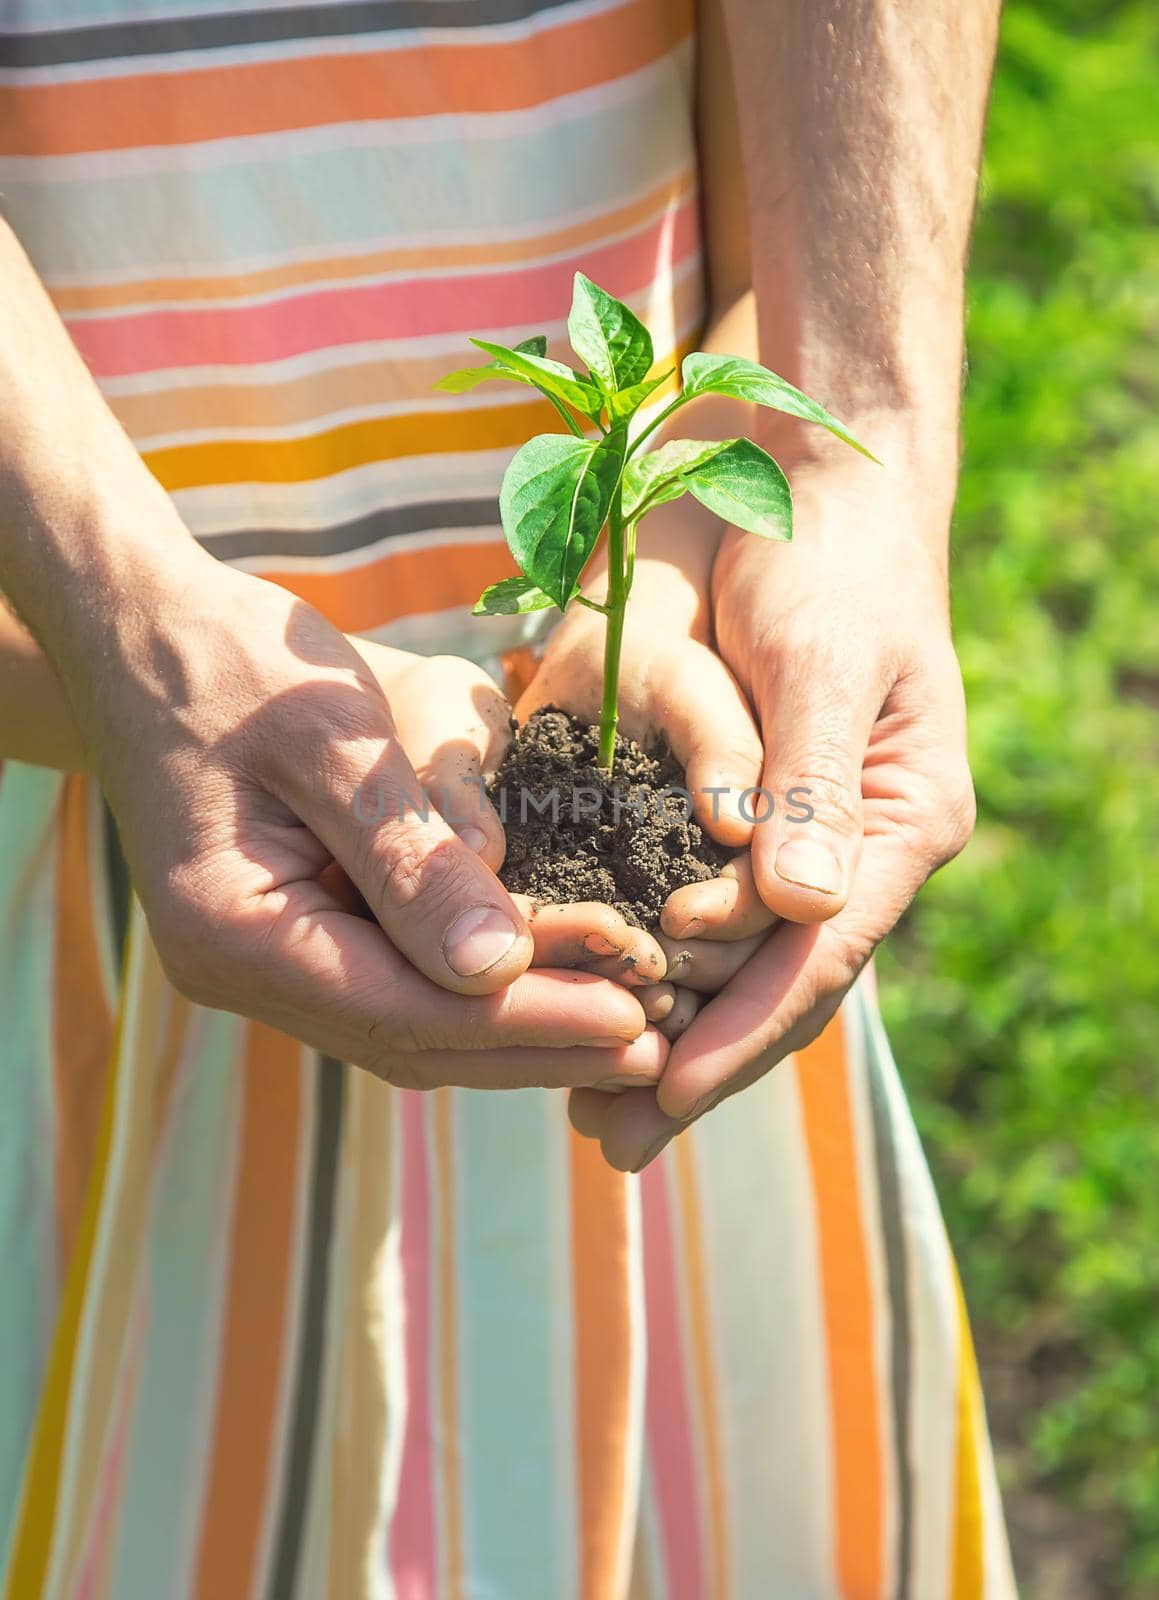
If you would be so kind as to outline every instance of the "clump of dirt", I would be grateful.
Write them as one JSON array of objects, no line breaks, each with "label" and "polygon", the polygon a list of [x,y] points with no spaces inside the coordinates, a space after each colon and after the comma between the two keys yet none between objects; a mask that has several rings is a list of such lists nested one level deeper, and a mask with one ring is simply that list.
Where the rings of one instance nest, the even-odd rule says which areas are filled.
[{"label": "clump of dirt", "polygon": [[507,854],[500,876],[507,888],[548,904],[599,900],[614,907],[630,924],[654,931],[667,896],[678,887],[714,878],[733,853],[716,843],[688,814],[684,771],[666,746],[650,752],[617,735],[612,775],[599,770],[597,729],[554,707],[538,709],[518,733],[488,790],[507,831]]}]

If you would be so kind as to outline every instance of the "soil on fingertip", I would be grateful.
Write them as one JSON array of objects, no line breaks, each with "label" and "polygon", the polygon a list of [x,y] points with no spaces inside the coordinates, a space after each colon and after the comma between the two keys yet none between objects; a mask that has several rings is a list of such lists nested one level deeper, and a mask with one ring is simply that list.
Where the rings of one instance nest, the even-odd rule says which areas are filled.
[{"label": "soil on fingertip", "polygon": [[655,931],[665,901],[675,889],[716,877],[734,852],[719,845],[689,816],[684,771],[666,746],[649,751],[618,735],[612,775],[599,770],[597,729],[554,707],[538,709],[517,733],[487,792],[505,824],[508,851],[499,876],[506,887],[542,903],[605,902],[634,926]]}]

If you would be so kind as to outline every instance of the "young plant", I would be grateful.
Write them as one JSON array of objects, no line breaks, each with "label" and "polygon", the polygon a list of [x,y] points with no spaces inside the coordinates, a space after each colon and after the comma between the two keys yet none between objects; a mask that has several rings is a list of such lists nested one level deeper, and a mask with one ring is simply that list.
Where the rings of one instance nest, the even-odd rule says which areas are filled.
[{"label": "young plant", "polygon": [[[577,272],[568,329],[571,346],[588,367],[582,372],[546,357],[547,338],[539,335],[511,348],[480,339],[470,341],[493,359],[487,364],[450,373],[436,387],[458,394],[498,378],[534,386],[553,404],[569,432],[535,436],[516,453],[504,474],[500,495],[501,524],[521,575],[488,586],[473,609],[475,615],[516,615],[578,603],[604,615],[606,624],[598,761],[603,770],[611,772],[618,715],[618,678],[626,606],[632,588],[638,525],[651,510],[688,492],[723,520],[760,537],[788,541],[792,535],[792,505],[788,481],[775,460],[755,443],[740,437],[722,441],[675,440],[647,453],[641,449],[648,437],[679,409],[707,393],[731,396],[819,424],[863,454],[871,454],[821,406],[768,369],[743,358],[695,352],[683,359],[680,393],[630,440],[631,419],[652,393],[675,374],[673,369],[652,378],[653,344],[648,330],[628,307]],[[607,532],[608,582],[605,603],[581,593],[580,579],[605,527]]]}]

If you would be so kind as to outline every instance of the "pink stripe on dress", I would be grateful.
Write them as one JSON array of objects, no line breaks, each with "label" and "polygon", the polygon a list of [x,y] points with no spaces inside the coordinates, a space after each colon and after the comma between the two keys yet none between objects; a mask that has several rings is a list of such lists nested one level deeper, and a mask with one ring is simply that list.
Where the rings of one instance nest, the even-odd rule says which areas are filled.
[{"label": "pink stripe on dress", "polygon": [[633,293],[697,252],[697,221],[694,205],[689,199],[643,231],[599,249],[529,269],[414,279],[309,293],[262,306],[150,312],[96,319],[70,318],[68,328],[90,368],[98,378],[181,368],[263,363],[346,345],[506,327],[516,315],[520,323],[553,324],[570,301],[572,275],[577,265],[616,294]]},{"label": "pink stripe on dress", "polygon": [[687,1366],[676,1274],[668,1158],[660,1158],[641,1175],[647,1344],[647,1375],[645,1413],[648,1464],[667,1579],[664,1591],[669,1600],[705,1600],[705,1564],[691,1416],[687,1386]]}]

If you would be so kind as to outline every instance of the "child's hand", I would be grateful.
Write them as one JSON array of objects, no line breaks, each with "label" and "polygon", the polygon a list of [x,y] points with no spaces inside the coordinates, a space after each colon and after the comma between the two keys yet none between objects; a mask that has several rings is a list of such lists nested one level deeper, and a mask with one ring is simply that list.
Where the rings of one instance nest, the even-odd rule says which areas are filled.
[{"label": "child's hand", "polygon": [[[721,844],[738,847],[747,843],[753,830],[739,806],[740,796],[759,781],[763,753],[747,702],[731,674],[709,644],[706,619],[707,597],[686,571],[664,562],[640,560],[626,620],[619,680],[619,732],[645,746],[662,735],[683,767],[697,820]],[[594,724],[598,721],[602,691],[605,619],[584,607],[572,606],[549,641],[542,662],[515,710],[521,724],[539,707],[552,704]],[[584,586],[594,598],[600,598],[600,579]]]},{"label": "child's hand", "polygon": [[[662,736],[684,767],[698,822],[722,844],[741,847],[753,836],[752,797],[741,807],[745,791],[758,783],[763,755],[749,707],[734,678],[711,647],[708,620],[707,579],[717,528],[700,506],[684,501],[652,516],[650,550],[663,550],[663,559],[642,550],[626,620],[620,679],[620,731],[644,745]],[[755,894],[748,850],[743,850],[717,879],[676,890],[665,908],[657,941],[667,961],[669,981],[653,999],[654,1022],[673,1040],[689,1026],[705,995],[715,994],[742,965],[774,920]],[[540,667],[519,702],[516,713],[521,722],[542,705],[555,705],[595,723],[602,693],[604,621],[596,612],[573,606],[549,642]],[[600,597],[600,579],[585,583],[585,592]]]},{"label": "child's hand", "polygon": [[[401,745],[434,807],[495,872],[500,868],[505,854],[504,829],[484,790],[484,775],[497,767],[510,741],[510,707],[498,686],[480,666],[454,656],[425,657],[355,637],[350,640],[377,677],[390,705]],[[643,931],[629,926],[613,908],[598,903],[536,906],[523,895],[512,896],[530,927],[535,949],[533,966],[553,968],[580,968],[633,988],[649,1022],[663,1023],[675,1007],[672,986],[663,984],[666,958],[658,941]]]}]

